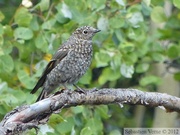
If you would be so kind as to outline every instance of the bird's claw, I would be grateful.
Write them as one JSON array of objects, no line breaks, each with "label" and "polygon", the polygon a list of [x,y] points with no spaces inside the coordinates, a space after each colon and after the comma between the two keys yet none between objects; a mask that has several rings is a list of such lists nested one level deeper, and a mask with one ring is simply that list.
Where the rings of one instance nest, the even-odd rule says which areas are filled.
[{"label": "bird's claw", "polygon": [[95,92],[99,90],[95,87],[96,88],[92,88],[91,92]]},{"label": "bird's claw", "polygon": [[86,91],[82,90],[84,89],[79,88],[74,91],[77,92],[81,94],[84,93],[82,94],[86,94]]}]

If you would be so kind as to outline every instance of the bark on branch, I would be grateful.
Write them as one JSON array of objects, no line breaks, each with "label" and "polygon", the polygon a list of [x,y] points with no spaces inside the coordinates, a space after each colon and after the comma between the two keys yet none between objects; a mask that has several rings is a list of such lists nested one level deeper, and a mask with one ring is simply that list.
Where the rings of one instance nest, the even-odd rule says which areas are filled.
[{"label": "bark on branch", "polygon": [[117,89],[105,88],[107,89],[92,90],[88,90],[86,94],[77,92],[78,91],[65,90],[58,92],[54,95],[48,98],[38,102],[31,105],[27,105],[18,107],[6,115],[0,124],[0,133],[1,135],[5,135],[18,134],[25,131],[25,130],[33,128],[37,128],[39,124],[43,124],[47,123],[48,119],[51,115],[53,113],[61,112],[59,111],[63,108],[68,108],[73,106],[82,105],[88,105],[111,104],[116,103],[118,104],[122,107],[123,104],[144,105],[144,106],[157,107],[163,108],[168,112],[176,111],[176,112],[180,113],[180,98],[163,93],[151,92],[145,92],[135,89]]}]

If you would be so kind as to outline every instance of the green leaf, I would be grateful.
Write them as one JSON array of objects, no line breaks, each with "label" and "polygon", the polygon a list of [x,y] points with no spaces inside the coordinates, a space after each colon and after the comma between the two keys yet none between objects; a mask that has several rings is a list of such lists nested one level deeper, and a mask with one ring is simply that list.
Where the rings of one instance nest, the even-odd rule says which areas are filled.
[{"label": "green leaf", "polygon": [[[3,45],[4,43],[4,39],[2,34],[0,37],[0,45]],[[0,55],[2,55],[2,51],[3,52],[1,48],[0,49]]]},{"label": "green leaf", "polygon": [[0,65],[1,69],[0,72],[11,72],[14,68],[14,63],[12,57],[9,55],[4,55],[0,56]]},{"label": "green leaf", "polygon": [[178,81],[180,81],[180,72],[174,74],[174,79]]},{"label": "green leaf", "polygon": [[70,20],[69,18],[64,17],[64,16],[61,12],[57,14],[56,13],[56,17],[55,15],[57,21],[62,24],[68,23]]},{"label": "green leaf", "polygon": [[7,83],[5,82],[0,82],[0,95],[2,95],[2,93],[7,91],[8,87]]},{"label": "green leaf", "polygon": [[41,27],[43,28],[41,29],[50,30],[51,30],[56,22],[56,19],[52,18],[54,19],[51,19],[47,21],[44,22]]},{"label": "green leaf", "polygon": [[70,117],[65,120],[63,121],[65,122],[62,122],[56,125],[57,129],[58,130],[60,134],[64,134],[70,132],[72,129],[74,125],[74,121],[73,117]]},{"label": "green leaf", "polygon": [[19,70],[17,74],[18,78],[24,87],[28,89],[32,89],[32,88],[34,85],[36,81],[35,78],[29,76],[27,72],[24,71],[26,70]]},{"label": "green leaf", "polygon": [[120,68],[121,73],[124,77],[128,78],[132,78],[133,72],[134,74],[134,69],[133,65],[129,66],[125,64],[122,64]]},{"label": "green leaf", "polygon": [[14,17],[15,23],[16,23],[20,26],[29,26],[30,23],[33,17],[32,14],[29,13],[28,9],[24,7],[20,7],[16,12]]},{"label": "green leaf", "polygon": [[140,82],[141,87],[142,86],[146,86],[152,84],[156,84],[157,85],[161,83],[161,79],[159,77],[151,75],[147,76],[141,79]]},{"label": "green leaf", "polygon": [[125,4],[124,0],[116,0],[117,3],[122,6],[125,6]]},{"label": "green leaf", "polygon": [[18,39],[28,40],[32,38],[33,37],[33,33],[31,29],[23,27],[19,27],[14,30],[14,35],[15,39],[19,40]]},{"label": "green leaf", "polygon": [[96,53],[95,53],[96,67],[104,67],[108,65],[108,63],[111,59],[111,58],[106,51],[101,51]]},{"label": "green leaf", "polygon": [[144,45],[143,43],[143,45],[141,44],[137,46],[139,47],[137,48],[141,48],[136,50],[138,51],[135,51],[138,57],[143,57],[149,52],[149,48],[148,45]]},{"label": "green leaf", "polygon": [[120,42],[123,42],[125,40],[123,36],[123,32],[122,34],[121,30],[117,29],[114,31],[117,38]]},{"label": "green leaf", "polygon": [[4,48],[3,50],[1,46],[0,49],[0,56],[3,55],[4,55]]},{"label": "green leaf", "polygon": [[154,52],[155,53],[151,53],[151,58],[152,56],[153,60],[158,61],[164,61],[164,55],[160,53]]},{"label": "green leaf", "polygon": [[[5,115],[9,111],[10,107],[8,105],[7,106],[5,101],[3,101],[4,99],[1,101],[1,104],[0,104],[0,114]],[[0,97],[2,99],[2,98]],[[7,96],[7,95],[6,95]],[[7,98],[7,97],[6,98]]]},{"label": "green leaf", "polygon": [[137,54],[133,52],[133,53],[126,54],[122,56],[122,62],[123,60],[125,64],[126,62],[126,65],[133,65],[137,60],[137,55],[139,54]]},{"label": "green leaf", "polygon": [[49,120],[49,122],[51,125],[53,127],[62,122],[64,122],[64,118],[60,115],[54,114],[52,114]]},{"label": "green leaf", "polygon": [[141,63],[137,65],[136,70],[137,73],[141,73],[146,72],[149,68],[149,64],[147,63]]},{"label": "green leaf", "polygon": [[100,17],[97,22],[97,25],[98,29],[105,31],[107,30],[109,26],[109,22],[107,18],[105,17]]},{"label": "green leaf", "polygon": [[82,84],[90,84],[92,76],[92,74],[90,70],[89,70],[84,74],[86,75],[83,75],[83,78],[82,76],[78,82]]},{"label": "green leaf", "polygon": [[140,27],[139,23],[144,21],[142,14],[139,12],[135,12],[130,16],[132,17],[128,18],[128,20],[134,28],[136,28]]},{"label": "green leaf", "polygon": [[71,110],[76,114],[82,113],[83,111],[83,106],[77,106],[75,107],[71,107]]},{"label": "green leaf", "polygon": [[173,0],[173,2],[174,6],[180,9],[180,1],[178,0]]},{"label": "green leaf", "polygon": [[64,17],[71,19],[72,18],[72,14],[68,6],[63,2],[61,10],[62,14],[63,12]]},{"label": "green leaf", "polygon": [[1,103],[3,101],[7,104],[12,104],[10,105],[14,104],[14,105],[18,103],[18,99],[14,94],[10,93],[8,94],[4,94],[0,96],[1,99]]},{"label": "green leaf", "polygon": [[110,64],[112,68],[112,69],[116,70],[117,68],[118,70],[121,64],[121,55],[120,54],[116,54],[113,58],[111,62],[110,63]]},{"label": "green leaf", "polygon": [[[5,40],[5,42],[1,48],[0,47],[0,51],[2,48],[3,54],[10,54],[12,51],[13,47],[12,42],[11,42],[7,40]],[[1,51],[0,54],[1,56]]]},{"label": "green leaf", "polygon": [[95,135],[91,132],[93,131],[89,128],[91,127],[86,127],[82,129],[80,133],[80,135]]},{"label": "green leaf", "polygon": [[93,134],[95,135],[95,134],[99,135],[102,130],[102,123],[100,119],[96,118],[92,118],[89,120],[88,121],[85,127],[90,127],[90,129],[91,129]]},{"label": "green leaf", "polygon": [[4,21],[5,16],[4,15],[0,10],[0,23],[3,19]]},{"label": "green leaf", "polygon": [[41,0],[41,2],[37,5],[40,7],[41,11],[45,11],[48,10],[50,4],[50,0]]},{"label": "green leaf", "polygon": [[46,52],[47,52],[48,48],[48,43],[46,39],[43,34],[41,34],[39,33],[35,40],[35,43],[36,47],[40,49],[41,51]]},{"label": "green leaf", "polygon": [[30,28],[35,31],[38,31],[40,27],[38,23],[37,17],[34,16],[30,24]]},{"label": "green leaf", "polygon": [[170,58],[175,58],[179,56],[180,56],[180,49],[177,45],[173,45],[169,47],[167,53]]},{"label": "green leaf", "polygon": [[145,16],[149,16],[151,13],[152,9],[150,3],[151,5],[151,0],[143,0],[142,4],[141,2],[142,9],[143,17]]},{"label": "green leaf", "polygon": [[9,37],[12,37],[13,35],[13,31],[11,27],[12,26],[6,25],[3,26],[4,32],[4,34]]},{"label": "green leaf", "polygon": [[151,0],[143,0],[144,3],[148,6],[150,6],[151,2]]},{"label": "green leaf", "polygon": [[90,0],[86,2],[88,2],[88,4],[90,4],[91,9],[96,11],[96,12],[100,10],[105,8],[105,6],[106,0],[98,0],[94,1]]},{"label": "green leaf", "polygon": [[109,20],[109,23],[110,27],[114,29],[123,27],[125,25],[125,21],[124,18],[120,18],[119,16],[116,16],[112,18]]},{"label": "green leaf", "polygon": [[108,111],[108,106],[106,105],[99,105],[101,106],[97,106],[96,111],[97,112],[100,117],[101,115],[101,118],[106,119],[110,117],[110,115],[108,113],[109,109]]},{"label": "green leaf", "polygon": [[158,23],[162,23],[166,21],[167,19],[167,18],[164,11],[163,7],[157,6],[155,7],[154,7],[151,14],[151,18],[154,22]]},{"label": "green leaf", "polygon": [[55,17],[56,17],[56,19],[59,23],[64,24],[70,21],[71,18],[72,20],[72,14],[68,6],[63,2],[64,3],[59,3],[56,7],[56,8],[58,12]]},{"label": "green leaf", "polygon": [[126,42],[122,43],[120,47],[124,50],[122,51],[130,52],[134,51],[135,47],[135,45],[131,42]]},{"label": "green leaf", "polygon": [[108,81],[113,81],[118,79],[121,75],[118,69],[118,71],[116,70],[112,70],[112,69],[108,67],[104,69],[101,75],[98,80],[99,84],[101,85],[107,82]]},{"label": "green leaf", "polygon": [[4,34],[4,30],[2,24],[0,24],[0,36]]}]

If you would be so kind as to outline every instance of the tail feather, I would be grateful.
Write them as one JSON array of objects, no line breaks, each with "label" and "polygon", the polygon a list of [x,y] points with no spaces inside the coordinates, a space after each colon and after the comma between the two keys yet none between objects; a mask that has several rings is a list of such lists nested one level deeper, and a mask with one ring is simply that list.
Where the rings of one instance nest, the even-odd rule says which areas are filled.
[{"label": "tail feather", "polygon": [[43,75],[39,80],[33,89],[30,93],[33,94],[41,87],[42,87],[45,81],[46,77],[46,76]]},{"label": "tail feather", "polygon": [[31,94],[34,94],[38,89],[44,85],[47,75],[47,73],[48,75],[55,66],[55,64],[56,60],[51,60],[46,67],[46,68],[43,73],[42,75],[35,86],[31,92]]}]

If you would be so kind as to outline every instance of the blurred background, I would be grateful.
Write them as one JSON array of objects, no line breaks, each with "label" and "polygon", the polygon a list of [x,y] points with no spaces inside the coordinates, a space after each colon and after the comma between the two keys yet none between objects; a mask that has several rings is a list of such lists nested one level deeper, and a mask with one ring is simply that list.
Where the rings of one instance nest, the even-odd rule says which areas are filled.
[{"label": "blurred background", "polygon": [[[96,27],[102,31],[93,38],[94,50],[93,60],[89,70],[77,84],[83,88],[136,88],[143,91],[167,93],[175,96],[180,97],[180,6],[180,0],[77,0],[0,0],[0,119],[3,119],[4,115],[16,107],[25,104],[30,104],[36,101],[38,94],[32,95],[30,93],[48,62],[60,44],[64,42],[76,28],[85,25]],[[135,127],[180,127],[180,115],[177,113],[167,113],[160,108],[154,108],[131,105],[126,105],[122,108],[116,103],[111,105],[87,106],[79,106],[66,109],[63,109],[61,113],[52,115],[47,125],[42,126],[40,130],[41,134],[54,135],[52,134],[73,135],[121,135],[122,128]],[[36,134],[33,129],[26,134]]]}]

